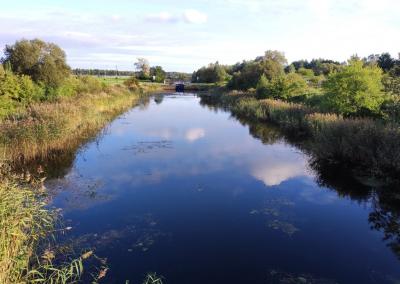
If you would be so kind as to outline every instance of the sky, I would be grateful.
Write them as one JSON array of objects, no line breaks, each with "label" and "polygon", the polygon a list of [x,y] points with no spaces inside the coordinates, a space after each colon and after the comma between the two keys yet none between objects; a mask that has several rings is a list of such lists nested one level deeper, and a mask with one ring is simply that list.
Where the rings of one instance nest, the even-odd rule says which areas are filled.
[{"label": "sky", "polygon": [[300,59],[327,58],[343,62],[352,55],[366,56],[375,53],[389,52],[397,58],[400,48],[400,0],[394,0],[199,0],[193,1],[167,0],[25,0],[0,0],[0,48],[22,38],[29,39],[37,38],[56,43],[66,51],[68,63],[74,68],[102,68],[124,70],[133,70],[137,57],[146,57],[152,66],[160,65],[167,71],[191,72],[209,63],[218,61],[223,64],[233,64],[239,61],[253,59],[268,50],[278,50],[284,52],[289,62]]}]

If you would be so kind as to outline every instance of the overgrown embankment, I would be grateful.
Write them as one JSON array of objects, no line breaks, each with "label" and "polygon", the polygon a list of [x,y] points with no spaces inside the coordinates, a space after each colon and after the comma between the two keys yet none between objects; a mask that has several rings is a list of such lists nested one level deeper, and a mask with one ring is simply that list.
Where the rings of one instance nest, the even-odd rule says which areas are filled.
[{"label": "overgrown embankment", "polygon": [[243,116],[259,121],[269,121],[279,126],[288,137],[303,141],[302,145],[312,156],[316,161],[343,164],[363,175],[384,178],[393,178],[398,179],[400,172],[400,130],[399,125],[379,120],[368,118],[345,118],[335,114],[318,112],[318,110],[304,105],[268,99],[258,100],[252,96],[241,93],[228,93],[220,96],[218,100],[220,105],[229,107],[234,114]]},{"label": "overgrown embankment", "polygon": [[78,279],[82,271],[82,259],[72,260],[69,264],[58,267],[52,265],[46,257],[56,258],[55,252],[50,250],[43,252],[37,251],[37,247],[40,242],[51,234],[55,220],[54,212],[46,207],[45,191],[39,190],[45,176],[51,169],[45,165],[47,160],[55,160],[66,155],[73,156],[82,144],[95,137],[97,133],[116,117],[136,104],[145,96],[145,89],[141,88],[130,90],[125,86],[103,86],[97,93],[91,92],[90,88],[85,92],[79,93],[73,96],[61,96],[49,101],[33,103],[10,116],[0,121],[0,143],[2,172],[0,184],[0,283],[23,283],[27,282],[44,283],[67,283]]}]

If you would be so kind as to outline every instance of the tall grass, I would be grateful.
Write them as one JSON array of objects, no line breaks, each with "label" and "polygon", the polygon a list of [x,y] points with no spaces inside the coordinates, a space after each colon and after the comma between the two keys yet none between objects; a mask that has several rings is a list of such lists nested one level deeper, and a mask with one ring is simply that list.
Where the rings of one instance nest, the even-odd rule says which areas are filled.
[{"label": "tall grass", "polygon": [[75,148],[102,128],[116,116],[129,108],[140,99],[139,95],[126,91],[123,87],[113,86],[109,92],[104,92],[97,94],[88,94],[72,97],[63,97],[54,102],[37,103],[32,105],[19,115],[0,122],[0,154],[3,159],[14,162],[24,162],[38,157],[44,159],[53,153],[71,148]]},{"label": "tall grass", "polygon": [[34,250],[38,244],[39,240],[47,236],[48,232],[53,230],[54,220],[54,216],[51,211],[45,209],[46,203],[39,197],[37,193],[28,188],[19,186],[12,182],[3,180],[0,184],[0,283],[22,283],[31,267],[31,257],[35,254]]},{"label": "tall grass", "polygon": [[321,113],[310,107],[301,104],[285,102],[277,100],[258,100],[247,95],[239,94],[224,94],[219,101],[224,105],[228,104],[234,114],[241,115],[257,121],[269,121],[279,126],[289,137],[308,138],[307,149],[312,155],[314,159],[332,163],[345,163],[356,169],[360,169],[365,174],[380,177],[393,177],[398,179],[400,172],[400,126],[393,123],[385,123],[379,120],[355,118],[344,118],[339,115],[327,113]]},{"label": "tall grass", "polygon": [[[82,261],[88,256],[84,255],[61,266],[54,265],[52,261],[52,252],[46,256],[37,256],[37,250],[39,242],[47,237],[54,229],[56,217],[55,212],[46,208],[46,200],[39,191],[35,190],[35,186],[20,181],[31,182],[33,173],[25,171],[25,166],[32,161],[39,161],[43,163],[48,159],[67,156],[78,149],[80,145],[92,137],[108,123],[121,113],[129,109],[143,97],[143,87],[133,93],[123,86],[117,85],[104,87],[89,79],[90,89],[81,90],[80,94],[72,96],[61,96],[46,102],[36,102],[25,108],[21,108],[12,115],[0,120],[0,167],[0,185],[0,283],[8,284],[15,283],[74,283],[79,280],[83,270]],[[98,93],[85,93],[89,90],[96,90],[99,86]],[[40,166],[37,171],[44,170]]]}]

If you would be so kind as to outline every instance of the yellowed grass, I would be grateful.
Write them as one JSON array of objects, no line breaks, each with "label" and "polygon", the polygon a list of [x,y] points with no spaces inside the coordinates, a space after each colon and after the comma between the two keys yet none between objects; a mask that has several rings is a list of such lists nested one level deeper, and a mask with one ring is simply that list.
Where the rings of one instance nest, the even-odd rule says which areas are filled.
[{"label": "yellowed grass", "polygon": [[39,157],[44,158],[54,151],[62,151],[77,146],[102,128],[117,115],[133,106],[139,99],[140,95],[128,92],[123,88],[115,86],[108,93],[90,94],[67,98],[62,98],[55,102],[38,103],[31,106],[21,115],[17,118],[4,120],[0,124],[0,154],[3,159],[7,161],[25,161]]}]

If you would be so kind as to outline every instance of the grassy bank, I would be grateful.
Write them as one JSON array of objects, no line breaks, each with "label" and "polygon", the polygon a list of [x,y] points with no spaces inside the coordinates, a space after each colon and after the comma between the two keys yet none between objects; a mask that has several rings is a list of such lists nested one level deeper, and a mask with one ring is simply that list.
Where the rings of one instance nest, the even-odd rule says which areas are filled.
[{"label": "grassy bank", "polygon": [[0,120],[0,147],[2,171],[0,185],[0,283],[72,283],[77,280],[82,272],[82,257],[71,261],[67,264],[57,268],[51,264],[44,254],[38,255],[38,244],[50,236],[56,219],[55,211],[46,208],[46,200],[41,182],[51,169],[51,165],[46,167],[46,161],[61,159],[66,155],[73,157],[76,152],[82,144],[94,138],[96,134],[117,116],[140,102],[148,89],[146,86],[130,92],[125,86],[117,85],[106,85],[97,93],[82,92],[73,96],[61,96],[49,101],[33,103],[26,107],[20,107],[16,113]]},{"label": "grassy bank", "polygon": [[315,109],[304,105],[268,99],[258,100],[250,95],[235,92],[223,95],[219,99],[219,103],[223,106],[228,106],[234,114],[244,116],[257,121],[269,121],[279,126],[288,137],[303,141],[302,145],[312,156],[317,161],[343,164],[363,175],[384,178],[398,178],[400,173],[400,129],[398,125],[384,121],[364,118],[344,118],[339,115],[328,113],[322,113]]},{"label": "grassy bank", "polygon": [[117,115],[128,109],[139,100],[140,96],[127,91],[122,87],[114,86],[105,91],[95,94],[84,94],[72,97],[62,97],[56,100],[56,101],[32,104],[17,116],[3,120],[0,124],[0,151],[2,159],[7,161],[20,163],[34,159],[44,159],[53,153],[64,151],[68,148],[74,148],[103,127]]}]

